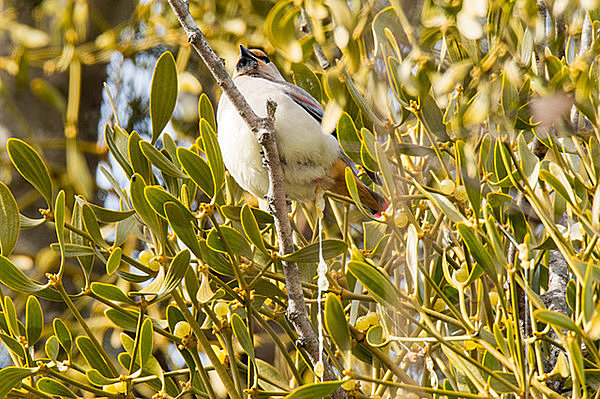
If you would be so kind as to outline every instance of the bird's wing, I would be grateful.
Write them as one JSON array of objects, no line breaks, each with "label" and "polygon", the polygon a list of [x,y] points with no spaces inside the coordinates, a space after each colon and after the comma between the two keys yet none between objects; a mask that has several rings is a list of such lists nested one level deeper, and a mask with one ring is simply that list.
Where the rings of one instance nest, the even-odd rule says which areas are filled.
[{"label": "bird's wing", "polygon": [[299,87],[288,82],[281,82],[282,85],[286,94],[291,97],[294,102],[299,105],[315,119],[320,123],[322,119],[324,112],[319,102],[307,92],[303,89]]},{"label": "bird's wing", "polygon": [[[305,90],[288,82],[281,82],[285,93],[297,104],[302,107],[305,111],[320,123],[322,122],[324,111],[320,103]],[[356,168],[355,164],[344,152],[340,145],[340,157],[353,171],[358,176],[358,171]],[[364,170],[367,174],[374,182],[378,182],[377,176],[372,172],[367,169]],[[333,134],[337,139],[337,131],[334,130]]]}]

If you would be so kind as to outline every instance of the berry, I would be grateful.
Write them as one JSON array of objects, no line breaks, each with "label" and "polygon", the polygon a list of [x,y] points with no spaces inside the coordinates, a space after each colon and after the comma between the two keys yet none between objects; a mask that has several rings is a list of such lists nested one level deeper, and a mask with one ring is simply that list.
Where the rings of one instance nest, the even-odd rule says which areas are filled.
[{"label": "berry", "polygon": [[441,298],[437,298],[433,306],[433,310],[437,311],[438,312],[442,312],[446,307],[446,303]]},{"label": "berry", "polygon": [[440,182],[440,188],[439,188],[442,193],[446,195],[452,195],[456,189],[456,185],[453,180],[447,179],[445,179]]},{"label": "berry", "polygon": [[496,306],[498,304],[499,300],[499,296],[497,292],[493,291],[491,291],[490,293],[489,291],[489,296],[490,302],[492,306]]},{"label": "berry", "polygon": [[458,186],[457,186],[454,192],[454,196],[457,201],[461,202],[466,201],[468,197],[467,194],[465,186],[461,185],[460,185]]},{"label": "berry", "polygon": [[359,316],[357,320],[355,326],[355,328],[361,331],[366,331],[370,326],[370,324],[366,316]]},{"label": "berry", "polygon": [[174,329],[173,334],[177,337],[181,339],[190,335],[191,329],[191,328],[190,324],[186,321],[180,321],[175,325]]},{"label": "berry", "polygon": [[465,269],[467,268],[462,268],[455,270],[453,274],[453,278],[456,282],[460,284],[463,284],[468,280],[469,276],[469,272]]},{"label": "berry", "polygon": [[396,225],[400,228],[401,228],[405,227],[408,223],[408,216],[407,216],[405,211],[404,210],[400,210],[394,220]]},{"label": "berry", "polygon": [[366,316],[367,321],[368,321],[371,326],[375,326],[379,324],[380,320],[380,315],[375,312],[368,312],[368,314]]},{"label": "berry", "polygon": [[222,301],[218,302],[215,304],[214,309],[215,314],[219,317],[224,317],[228,314],[229,310],[229,305],[225,302],[220,302]]},{"label": "berry", "polygon": [[144,250],[139,254],[138,258],[139,262],[143,264],[148,266],[151,260],[154,256],[152,252],[148,250]]}]

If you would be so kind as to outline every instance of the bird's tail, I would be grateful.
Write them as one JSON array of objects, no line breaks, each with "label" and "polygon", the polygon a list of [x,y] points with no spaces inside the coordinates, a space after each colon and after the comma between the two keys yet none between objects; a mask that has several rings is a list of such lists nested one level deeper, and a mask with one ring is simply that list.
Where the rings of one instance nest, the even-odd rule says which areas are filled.
[{"label": "bird's tail", "polygon": [[357,186],[359,197],[361,201],[365,206],[369,208],[375,217],[378,217],[388,208],[389,204],[388,200],[365,185],[356,177],[354,178],[357,182]]},{"label": "bird's tail", "polygon": [[[378,217],[386,210],[390,203],[385,198],[368,187],[355,175],[353,175],[356,182],[359,199],[363,205],[370,209],[374,216]],[[350,196],[346,184],[345,177],[346,163],[339,158],[334,164],[330,170],[329,175],[333,180],[333,186],[326,189],[338,194],[346,196]]]}]

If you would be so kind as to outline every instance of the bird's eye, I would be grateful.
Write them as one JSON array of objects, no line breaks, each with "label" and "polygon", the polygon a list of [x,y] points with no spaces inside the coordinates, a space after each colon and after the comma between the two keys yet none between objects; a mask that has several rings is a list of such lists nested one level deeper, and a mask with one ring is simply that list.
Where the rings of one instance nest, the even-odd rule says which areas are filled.
[{"label": "bird's eye", "polygon": [[261,56],[256,56],[256,58],[262,60],[266,64],[270,63],[270,59],[267,56],[263,55],[259,55]]}]

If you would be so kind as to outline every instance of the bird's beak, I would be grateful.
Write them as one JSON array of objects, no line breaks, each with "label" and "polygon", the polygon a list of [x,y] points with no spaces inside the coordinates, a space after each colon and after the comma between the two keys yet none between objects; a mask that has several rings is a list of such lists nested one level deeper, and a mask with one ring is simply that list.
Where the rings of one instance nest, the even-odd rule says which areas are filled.
[{"label": "bird's beak", "polygon": [[245,59],[243,58],[254,60],[256,60],[256,57],[246,48],[242,45],[240,45],[240,59]]}]

